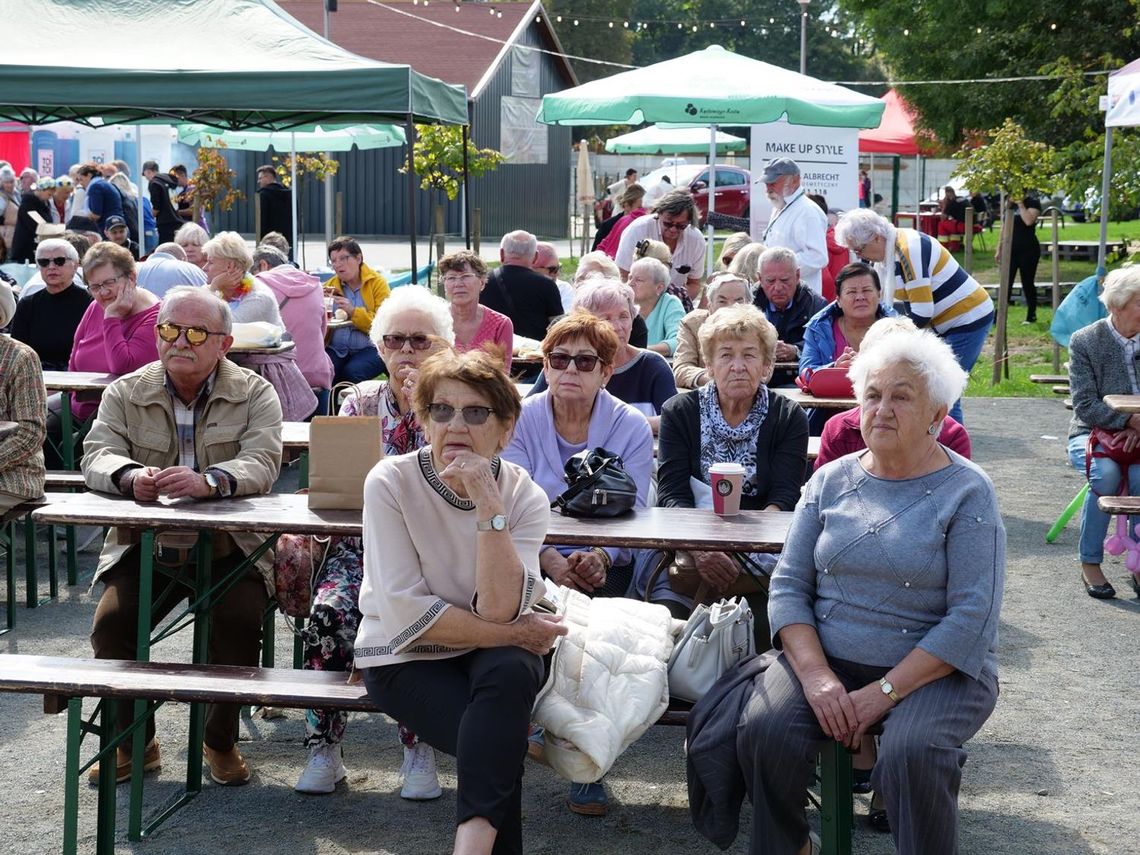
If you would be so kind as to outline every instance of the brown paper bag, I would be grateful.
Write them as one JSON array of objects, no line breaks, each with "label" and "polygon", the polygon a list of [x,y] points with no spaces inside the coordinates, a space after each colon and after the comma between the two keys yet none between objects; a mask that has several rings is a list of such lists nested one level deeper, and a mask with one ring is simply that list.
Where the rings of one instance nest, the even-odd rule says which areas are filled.
[{"label": "brown paper bag", "polygon": [[310,429],[309,452],[309,480],[308,507],[315,509],[361,509],[363,505],[363,488],[365,477],[383,455],[381,427],[379,417],[313,417]]}]

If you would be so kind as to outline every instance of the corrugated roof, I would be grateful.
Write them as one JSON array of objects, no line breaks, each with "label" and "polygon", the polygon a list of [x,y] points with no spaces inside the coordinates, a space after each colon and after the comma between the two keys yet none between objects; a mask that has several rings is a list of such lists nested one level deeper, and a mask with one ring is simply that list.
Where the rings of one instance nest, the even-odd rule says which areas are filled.
[{"label": "corrugated roof", "polygon": [[[383,0],[381,5],[363,0],[339,0],[338,11],[330,14],[330,39],[341,47],[366,57],[392,63],[407,63],[419,72],[448,82],[466,85],[469,97],[476,97],[480,85],[497,65],[507,43],[514,42],[537,13],[542,16],[543,47],[549,50],[562,50],[539,2],[474,2]],[[318,34],[323,33],[323,0],[276,0],[281,8]],[[577,83],[567,61],[561,57],[558,64],[563,70],[568,87]]]}]

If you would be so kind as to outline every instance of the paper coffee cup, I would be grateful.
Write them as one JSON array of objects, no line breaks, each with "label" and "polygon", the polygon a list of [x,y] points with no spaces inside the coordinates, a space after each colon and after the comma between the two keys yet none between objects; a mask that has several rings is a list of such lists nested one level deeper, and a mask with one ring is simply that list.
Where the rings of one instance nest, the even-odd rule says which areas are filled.
[{"label": "paper coffee cup", "polygon": [[713,509],[716,514],[723,516],[733,516],[738,514],[740,510],[740,501],[744,472],[744,468],[741,464],[730,462],[719,462],[713,464],[709,469],[711,487],[713,499]]}]

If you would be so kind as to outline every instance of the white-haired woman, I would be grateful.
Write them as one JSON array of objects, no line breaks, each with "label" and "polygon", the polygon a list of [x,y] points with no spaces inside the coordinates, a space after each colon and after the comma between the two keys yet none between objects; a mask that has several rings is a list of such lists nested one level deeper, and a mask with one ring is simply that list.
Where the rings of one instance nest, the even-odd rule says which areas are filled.
[{"label": "white-haired woman", "polygon": [[[618,337],[619,346],[612,362],[613,372],[605,387],[609,394],[632,406],[646,416],[653,432],[657,433],[661,410],[665,402],[676,394],[676,385],[668,364],[658,353],[631,344],[634,323],[638,316],[632,288],[616,279],[599,278],[589,280],[575,292],[574,309],[583,309],[596,317],[608,322]],[[545,373],[537,379],[531,394],[538,394],[547,388]]]},{"label": "white-haired woman", "polygon": [[[1073,417],[1069,429],[1068,452],[1072,465],[1083,474],[1087,471],[1090,488],[1082,510],[1079,550],[1082,581],[1090,598],[1107,599],[1115,597],[1115,590],[1102,571],[1104,543],[1110,516],[1098,508],[1098,495],[1115,495],[1120,489],[1124,466],[1107,456],[1099,442],[1094,441],[1089,458],[1090,434],[1096,429],[1114,434],[1125,452],[1132,452],[1140,443],[1140,414],[1130,415],[1116,411],[1104,403],[1103,396],[1111,394],[1140,394],[1134,362],[1140,355],[1135,339],[1140,333],[1140,266],[1113,270],[1106,278],[1101,298],[1110,315],[1073,333],[1069,348]],[[1140,494],[1140,464],[1128,466],[1128,494]],[[1132,575],[1131,584],[1139,597],[1140,591],[1136,577]],[[1130,518],[1129,532],[1140,519]]]},{"label": "white-haired woman", "polygon": [[[425,431],[417,419],[412,402],[420,365],[432,354],[454,344],[453,321],[448,303],[421,287],[407,286],[395,290],[377,309],[370,336],[390,372],[390,380],[371,383],[349,394],[341,406],[340,416],[379,416],[384,455],[391,456],[416,452],[426,444]],[[335,541],[320,576],[314,582],[313,606],[305,634],[304,668],[312,670],[352,671],[355,639],[360,620],[359,597],[363,571],[363,543],[361,538],[341,538]],[[311,755],[294,789],[309,794],[331,793],[345,774],[340,748],[348,714],[337,710],[307,710],[305,744]],[[416,800],[433,799],[441,795],[433,750],[401,725],[398,733],[404,748],[402,797]]]},{"label": "white-haired woman", "polygon": [[708,318],[719,310],[729,306],[750,303],[753,296],[753,283],[747,278],[732,272],[722,272],[713,275],[706,284],[705,293],[708,308],[694,310],[683,317],[679,325],[677,346],[673,356],[672,369],[678,389],[694,389],[706,384],[712,379],[702,356],[698,338],[699,330]]},{"label": "white-haired woman", "polygon": [[760,257],[767,248],[762,242],[750,242],[738,250],[728,267],[729,271],[744,278],[754,290],[759,279]]},{"label": "white-haired woman", "polygon": [[751,236],[746,232],[737,232],[728,236],[722,245],[720,256],[717,263],[717,272],[727,272],[738,253],[752,242]]},{"label": "white-haired woman", "polygon": [[[868,209],[859,209],[843,214],[835,228],[836,241],[876,267],[882,284],[882,302],[889,307],[897,302],[903,303],[903,311],[920,327],[929,327],[950,346],[961,368],[968,374],[979,356],[994,319],[993,303],[985,289],[960,266],[947,249],[939,244],[936,237],[911,229],[896,229],[887,219]],[[958,422],[964,424],[960,400],[952,403],[949,413]]]},{"label": "white-haired woman", "polygon": [[685,311],[679,298],[666,292],[669,281],[669,269],[663,264],[654,258],[644,258],[633,262],[627,283],[633,288],[639,315],[646,324],[648,336],[647,349],[667,357],[672,356],[677,346],[677,330]]},{"label": "white-haired woman", "polygon": [[209,241],[209,233],[197,223],[185,223],[175,232],[174,242],[182,248],[186,255],[186,261],[205,270],[206,257],[201,248]]},{"label": "white-haired woman", "polygon": [[799,503],[769,592],[769,620],[779,657],[750,688],[742,706],[727,710],[737,738],[729,743],[733,773],[742,777],[753,806],[752,851],[783,855],[807,851],[808,830],[803,795],[813,771],[815,754],[830,740],[854,748],[872,725],[881,724],[880,752],[871,780],[882,800],[899,855],[951,855],[958,852],[958,794],[966,752],[963,746],[990,716],[998,697],[996,644],[1005,568],[1005,534],[994,488],[984,471],[936,441],[942,421],[968,380],[947,344],[929,332],[885,336],[859,353],[851,367],[867,450],[837,459],[814,474]]}]

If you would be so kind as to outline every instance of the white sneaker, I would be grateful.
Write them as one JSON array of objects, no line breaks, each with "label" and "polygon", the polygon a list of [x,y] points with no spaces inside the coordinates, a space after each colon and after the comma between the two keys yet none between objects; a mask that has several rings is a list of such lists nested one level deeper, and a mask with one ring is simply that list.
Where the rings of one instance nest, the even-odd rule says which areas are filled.
[{"label": "white sneaker", "polygon": [[310,794],[326,794],[334,792],[336,783],[346,778],[346,770],[343,764],[340,744],[322,743],[311,748],[308,763],[300,776],[294,789],[298,792]]},{"label": "white sneaker", "polygon": [[404,760],[400,771],[404,778],[400,796],[405,799],[414,800],[432,800],[440,797],[442,793],[437,774],[434,750],[427,743],[419,742],[412,748],[404,747]]}]

